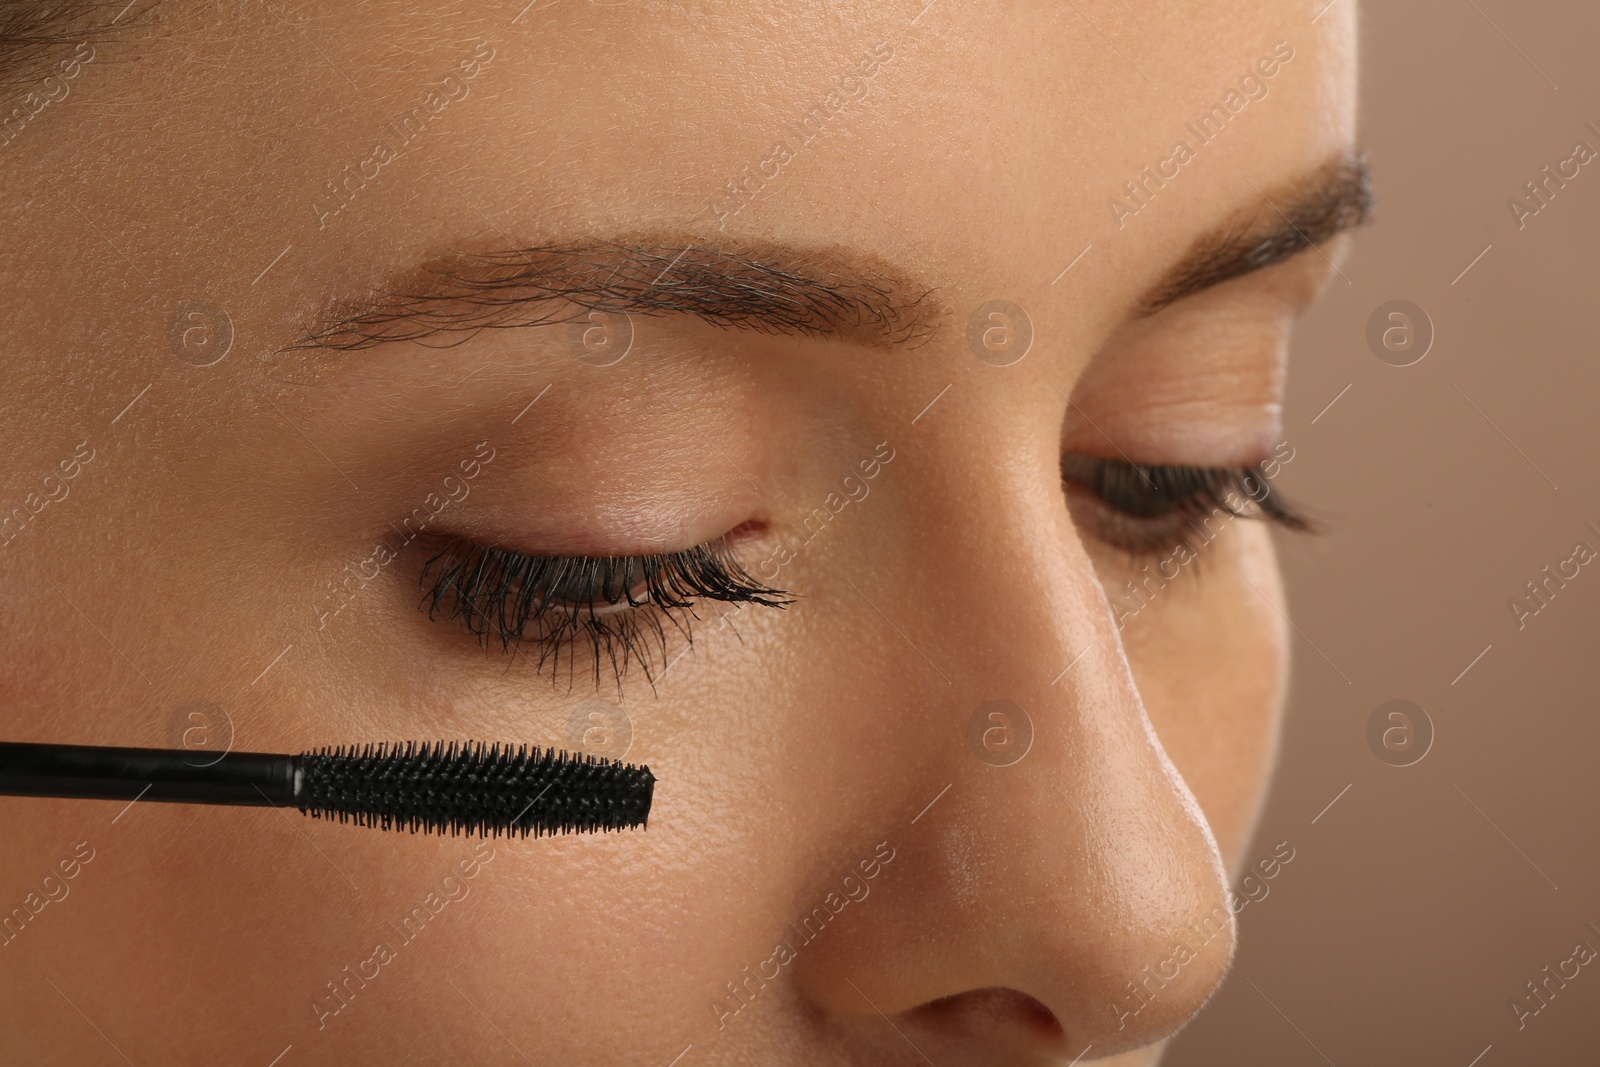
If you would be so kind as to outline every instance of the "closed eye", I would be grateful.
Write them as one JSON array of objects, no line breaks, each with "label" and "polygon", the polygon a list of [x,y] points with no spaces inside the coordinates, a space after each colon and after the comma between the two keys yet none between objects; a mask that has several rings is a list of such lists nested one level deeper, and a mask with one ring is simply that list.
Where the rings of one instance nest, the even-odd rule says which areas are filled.
[{"label": "closed eye", "polygon": [[1062,482],[1070,501],[1088,496],[1092,502],[1087,515],[1076,514],[1097,538],[1135,558],[1175,551],[1182,544],[1194,548],[1192,537],[1198,523],[1214,515],[1261,519],[1299,532],[1315,532],[1315,525],[1286,501],[1259,466],[1209,467],[1139,463],[1068,454],[1061,459]]},{"label": "closed eye", "polygon": [[598,685],[602,663],[611,665],[619,684],[630,663],[639,662],[649,679],[657,653],[666,662],[668,624],[692,642],[689,626],[698,599],[781,607],[793,601],[785,591],[765,586],[746,572],[733,557],[724,538],[679,551],[654,555],[618,556],[535,556],[457,538],[446,543],[423,567],[421,607],[431,618],[455,618],[488,649],[498,643],[502,651],[513,651],[530,641],[539,653],[537,668],[557,670],[565,656],[570,677],[579,646],[588,645]]}]

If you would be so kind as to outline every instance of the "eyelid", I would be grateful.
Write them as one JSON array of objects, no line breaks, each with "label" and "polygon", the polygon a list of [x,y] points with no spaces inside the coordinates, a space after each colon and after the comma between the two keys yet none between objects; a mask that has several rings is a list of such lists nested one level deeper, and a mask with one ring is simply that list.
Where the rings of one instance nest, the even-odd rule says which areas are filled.
[{"label": "eyelid", "polygon": [[1293,317],[1288,297],[1255,286],[1242,289],[1216,290],[1150,318],[1121,326],[1107,336],[1073,383],[1061,426],[1061,447],[1064,452],[1136,456],[1143,462],[1224,467],[1248,464],[1268,454],[1282,436],[1283,396],[1287,378]]},{"label": "eyelid", "polygon": [[[539,668],[555,663],[579,641],[589,641],[597,684],[603,661],[613,665],[619,687],[629,662],[642,661],[647,678],[651,678],[651,657],[658,647],[665,664],[668,623],[692,643],[688,620],[698,618],[693,605],[701,599],[784,607],[793,601],[789,594],[756,581],[732,557],[727,536],[681,551],[650,556],[531,556],[458,538],[449,539],[422,568],[422,608],[432,620],[441,613],[459,620],[488,650],[497,636],[503,651],[519,650],[530,625],[534,627]],[[589,596],[556,600],[556,592],[564,586],[581,590],[588,584]],[[428,589],[429,574],[435,574],[432,590]],[[576,656],[568,655],[569,673]]]},{"label": "eyelid", "polygon": [[[609,495],[609,486],[595,486],[590,492],[608,494],[602,501],[560,491],[540,493],[537,506],[515,494],[502,494],[507,500],[485,500],[480,508],[453,516],[448,533],[452,539],[494,547],[535,559],[584,559],[665,557],[720,543],[731,549],[762,524],[741,520],[753,506],[751,498],[698,485],[668,497],[640,489],[637,500]],[[695,491],[718,497],[714,503],[693,499]]]},{"label": "eyelid", "polygon": [[[1206,467],[1116,461],[1068,453],[1062,457],[1061,466],[1064,489],[1074,483],[1088,491],[1104,514],[1091,533],[1134,559],[1176,550],[1181,545],[1196,549],[1191,535],[1197,527],[1221,513],[1228,518],[1258,518],[1297,532],[1319,532],[1320,527],[1289,503],[1270,481],[1277,470],[1266,471],[1271,459],[1252,466]],[[1214,535],[1202,534],[1206,542]]]}]

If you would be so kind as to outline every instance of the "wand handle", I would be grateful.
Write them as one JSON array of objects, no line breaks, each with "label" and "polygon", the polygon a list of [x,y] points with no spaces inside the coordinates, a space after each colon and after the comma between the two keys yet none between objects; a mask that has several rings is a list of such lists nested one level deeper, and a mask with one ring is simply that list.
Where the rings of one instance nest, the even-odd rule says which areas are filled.
[{"label": "wand handle", "polygon": [[258,753],[229,752],[218,755],[203,750],[17,743],[0,743],[0,795],[96,799],[144,800],[187,803],[258,806],[298,806],[299,756]]}]

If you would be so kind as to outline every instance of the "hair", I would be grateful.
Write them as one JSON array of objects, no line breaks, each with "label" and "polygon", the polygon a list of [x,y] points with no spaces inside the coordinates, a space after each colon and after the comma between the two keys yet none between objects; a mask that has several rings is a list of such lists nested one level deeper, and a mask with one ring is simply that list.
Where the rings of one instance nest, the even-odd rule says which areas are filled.
[{"label": "hair", "polygon": [[158,0],[122,0],[0,0],[0,94],[8,96],[39,81],[82,40],[104,37],[117,28],[123,27],[153,7]]}]

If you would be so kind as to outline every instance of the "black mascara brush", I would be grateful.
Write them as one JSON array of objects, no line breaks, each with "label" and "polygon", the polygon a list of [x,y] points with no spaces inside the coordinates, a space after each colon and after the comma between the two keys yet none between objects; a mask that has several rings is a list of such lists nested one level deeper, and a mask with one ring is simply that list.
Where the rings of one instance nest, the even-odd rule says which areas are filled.
[{"label": "black mascara brush", "polygon": [[232,752],[213,757],[202,750],[0,743],[0,795],[155,801],[201,804],[294,807],[315,817],[412,832],[542,835],[617,830],[646,826],[655,779],[648,767],[539,747],[408,742],[320,749],[296,755]]}]

